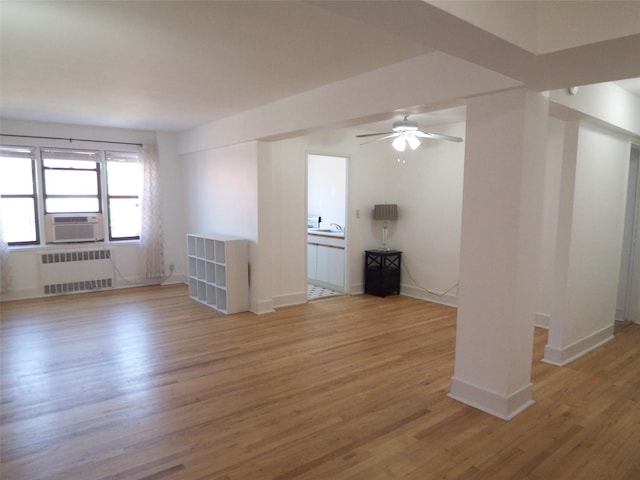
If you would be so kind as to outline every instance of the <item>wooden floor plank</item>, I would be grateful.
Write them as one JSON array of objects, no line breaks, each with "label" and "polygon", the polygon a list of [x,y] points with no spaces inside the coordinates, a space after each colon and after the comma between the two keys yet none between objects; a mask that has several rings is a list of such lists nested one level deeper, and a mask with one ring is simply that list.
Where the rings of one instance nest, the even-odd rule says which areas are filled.
[{"label": "wooden floor plank", "polygon": [[216,479],[220,480],[291,479],[549,479],[640,479],[640,325],[618,324],[615,339],[562,369],[541,362],[548,332],[535,329],[532,377],[535,404],[508,423],[446,397],[453,372],[456,309],[406,297],[341,296],[329,297],[259,316],[248,313],[225,316],[188,298],[185,286],[149,287],[1,303],[1,473],[3,480]]}]

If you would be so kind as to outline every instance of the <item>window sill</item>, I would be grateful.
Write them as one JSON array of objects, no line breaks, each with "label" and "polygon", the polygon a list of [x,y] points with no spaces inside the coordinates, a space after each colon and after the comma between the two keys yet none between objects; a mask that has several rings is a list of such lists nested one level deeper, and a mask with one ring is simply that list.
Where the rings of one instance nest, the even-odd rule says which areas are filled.
[{"label": "window sill", "polygon": [[10,252],[33,251],[60,250],[66,250],[78,248],[92,248],[90,247],[104,248],[118,246],[140,245],[140,242],[137,238],[132,240],[112,241],[82,242],[72,243],[55,243],[31,245],[23,245],[9,246]]}]

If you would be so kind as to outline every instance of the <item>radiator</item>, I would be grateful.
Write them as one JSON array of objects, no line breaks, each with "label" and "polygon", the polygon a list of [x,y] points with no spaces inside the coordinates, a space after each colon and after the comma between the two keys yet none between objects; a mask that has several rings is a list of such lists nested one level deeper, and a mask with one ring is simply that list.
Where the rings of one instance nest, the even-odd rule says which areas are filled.
[{"label": "radiator", "polygon": [[113,288],[115,283],[111,250],[103,249],[97,250],[69,250],[40,254],[40,279],[45,295],[69,293]]}]

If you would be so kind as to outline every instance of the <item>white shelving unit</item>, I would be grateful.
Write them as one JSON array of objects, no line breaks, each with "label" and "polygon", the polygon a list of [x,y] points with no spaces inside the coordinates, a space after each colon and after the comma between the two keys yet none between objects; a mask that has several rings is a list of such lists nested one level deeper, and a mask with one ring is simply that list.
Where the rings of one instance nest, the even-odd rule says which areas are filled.
[{"label": "white shelving unit", "polygon": [[212,234],[187,234],[188,263],[188,280],[190,297],[201,302],[226,314],[230,314],[248,310],[249,306],[248,261],[248,243],[246,239]]}]

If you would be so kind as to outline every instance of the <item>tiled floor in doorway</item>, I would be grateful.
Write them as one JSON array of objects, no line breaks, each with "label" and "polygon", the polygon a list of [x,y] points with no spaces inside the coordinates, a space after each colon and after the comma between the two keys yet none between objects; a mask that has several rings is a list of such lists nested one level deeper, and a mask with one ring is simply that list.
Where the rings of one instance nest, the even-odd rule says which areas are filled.
[{"label": "tiled floor in doorway", "polygon": [[331,296],[337,295],[341,295],[343,293],[329,289],[311,284],[307,284],[307,298],[312,299]]}]

